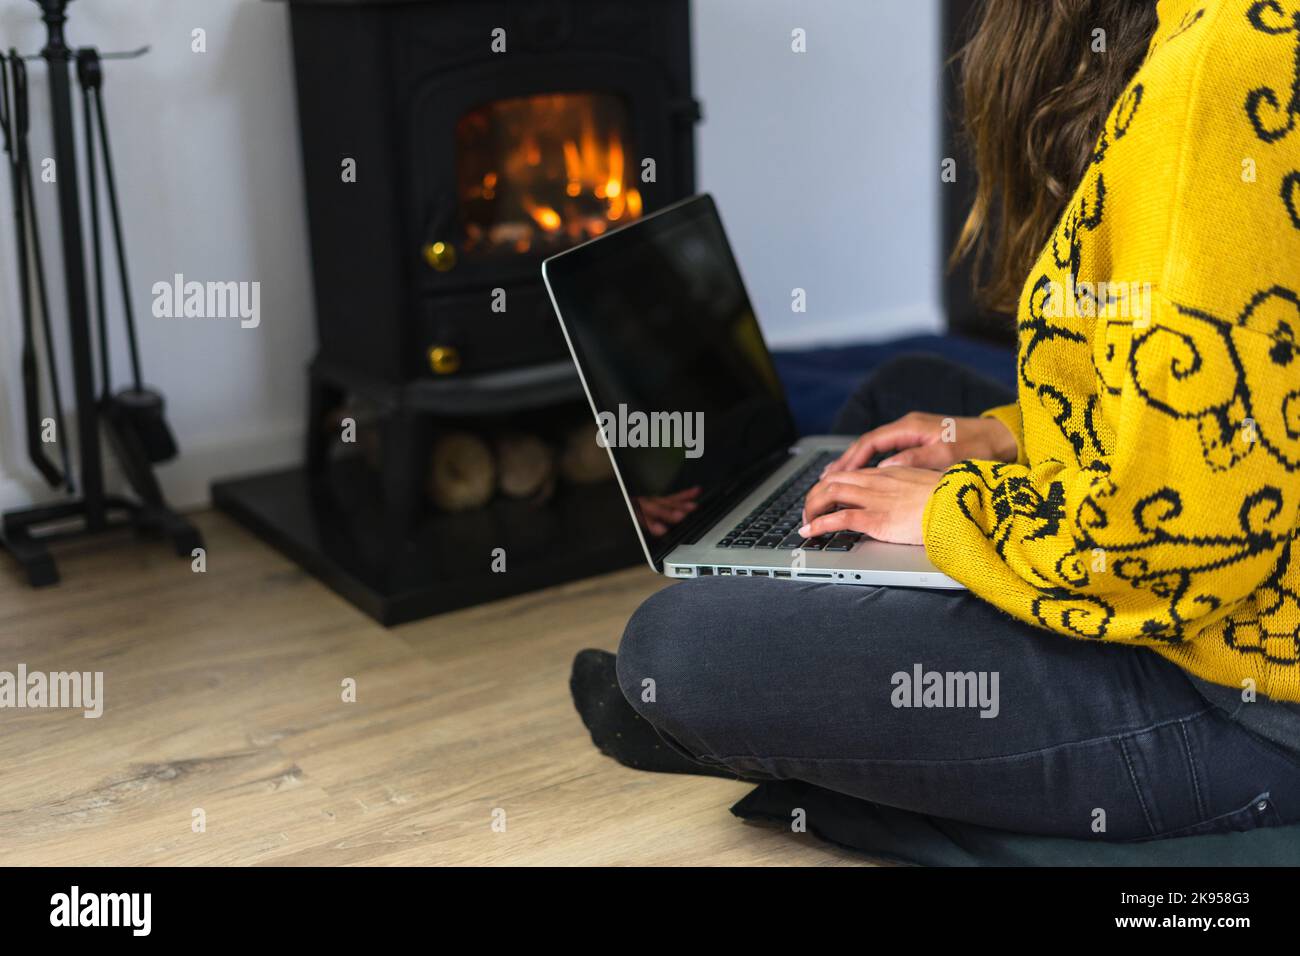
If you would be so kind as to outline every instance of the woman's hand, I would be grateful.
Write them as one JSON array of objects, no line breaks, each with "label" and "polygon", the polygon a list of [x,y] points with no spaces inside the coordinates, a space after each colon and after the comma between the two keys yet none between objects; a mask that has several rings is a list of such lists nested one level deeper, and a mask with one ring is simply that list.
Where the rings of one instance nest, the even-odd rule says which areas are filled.
[{"label": "woman's hand", "polygon": [[942,472],[904,466],[838,472],[823,479],[806,495],[804,507],[805,524],[798,532],[806,538],[840,531],[858,531],[880,541],[918,545],[923,544],[922,518],[929,499],[942,476]]},{"label": "woman's hand", "polygon": [[1019,454],[1015,438],[1007,427],[995,418],[956,417],[912,412],[895,421],[863,434],[834,462],[825,469],[823,476],[862,468],[874,457],[882,453],[895,452],[891,457],[880,463],[881,467],[903,465],[917,468],[943,470],[960,461],[970,459],[1014,462]]}]

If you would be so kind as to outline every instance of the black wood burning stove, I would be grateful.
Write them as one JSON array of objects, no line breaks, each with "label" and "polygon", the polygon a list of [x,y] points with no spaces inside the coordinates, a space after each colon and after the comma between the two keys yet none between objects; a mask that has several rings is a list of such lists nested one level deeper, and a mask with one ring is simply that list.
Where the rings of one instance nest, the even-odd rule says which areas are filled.
[{"label": "black wood burning stove", "polygon": [[[424,491],[431,442],[446,424],[582,415],[580,388],[539,275],[542,258],[694,193],[694,126],[701,116],[691,88],[689,0],[289,0],[316,303],[318,351],[311,363],[307,453],[304,469],[215,485],[214,499],[386,624],[548,584],[636,560],[639,554],[614,483],[559,494],[545,507],[522,513],[515,502],[495,503],[473,514],[431,515]],[[371,481],[358,478],[356,460],[338,460],[338,419],[358,401],[374,411],[382,461]],[[523,535],[521,559],[502,574],[491,573],[487,553]]]},{"label": "black wood burning stove", "polygon": [[[539,279],[539,262],[552,252],[694,192],[693,102],[686,0],[517,0],[432,0],[400,3],[292,3],[291,15],[322,360],[392,383],[524,366],[564,357],[564,348]],[[492,290],[505,290],[505,312],[492,312]],[[642,160],[654,161],[654,181],[642,182]],[[355,160],[355,182],[342,173],[348,159]]]}]

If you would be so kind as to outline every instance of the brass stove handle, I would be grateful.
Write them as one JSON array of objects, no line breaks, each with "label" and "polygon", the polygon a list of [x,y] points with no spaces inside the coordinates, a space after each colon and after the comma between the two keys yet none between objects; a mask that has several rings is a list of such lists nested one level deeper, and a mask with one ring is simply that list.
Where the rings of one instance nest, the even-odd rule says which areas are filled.
[{"label": "brass stove handle", "polygon": [[429,348],[427,354],[429,365],[435,375],[450,375],[459,370],[461,363],[459,352],[454,346],[440,345],[434,345]]},{"label": "brass stove handle", "polygon": [[457,262],[457,254],[454,245],[449,242],[439,241],[425,243],[422,249],[423,258],[430,267],[439,272],[447,272],[454,268]]}]

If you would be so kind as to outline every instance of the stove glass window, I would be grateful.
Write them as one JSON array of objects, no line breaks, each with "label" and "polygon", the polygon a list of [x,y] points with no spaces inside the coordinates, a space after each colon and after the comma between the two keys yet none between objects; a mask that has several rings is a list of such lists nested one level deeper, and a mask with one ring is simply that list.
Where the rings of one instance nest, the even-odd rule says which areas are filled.
[{"label": "stove glass window", "polygon": [[629,154],[627,111],[622,100],[612,94],[559,93],[498,100],[466,113],[456,126],[459,206],[464,252],[475,256],[549,254],[641,216],[641,197],[637,189],[636,163]]}]

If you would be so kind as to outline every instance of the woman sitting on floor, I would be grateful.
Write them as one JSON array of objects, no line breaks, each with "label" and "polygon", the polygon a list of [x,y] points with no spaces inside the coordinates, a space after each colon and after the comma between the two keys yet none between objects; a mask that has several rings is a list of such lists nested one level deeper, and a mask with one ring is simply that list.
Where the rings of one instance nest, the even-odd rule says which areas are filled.
[{"label": "woman sitting on floor", "polygon": [[[970,591],[948,592],[714,577],[673,584],[650,598],[630,620],[615,664],[608,655],[580,654],[573,683],[578,705],[600,748],[633,767],[758,779],[795,779],[894,807],[1021,832],[1092,839],[1129,840],[1300,822],[1300,559],[1295,557],[1300,489],[1300,6],[1282,0],[990,0],[962,57],[964,108],[980,184],[956,254],[975,256],[988,304],[1015,312],[1019,338],[1016,394],[935,359],[907,359],[879,369],[840,414],[839,430],[862,435],[805,499],[805,537],[849,528],[881,540],[924,545],[932,562]],[[992,707],[947,706],[945,675],[972,676]]]}]

